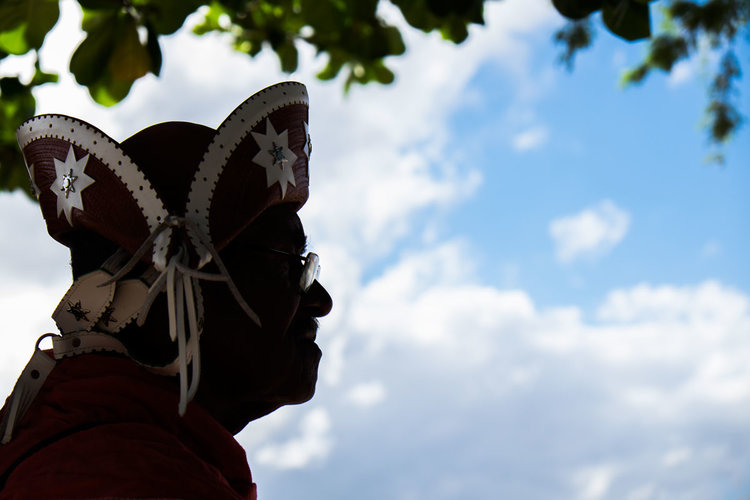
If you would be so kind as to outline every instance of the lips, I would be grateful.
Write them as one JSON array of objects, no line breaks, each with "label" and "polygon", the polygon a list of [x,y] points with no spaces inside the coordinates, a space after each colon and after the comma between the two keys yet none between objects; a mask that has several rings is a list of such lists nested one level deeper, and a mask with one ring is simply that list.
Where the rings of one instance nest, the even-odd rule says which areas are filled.
[{"label": "lips", "polygon": [[307,317],[305,318],[301,318],[293,323],[289,331],[292,337],[313,341],[317,338],[318,321],[312,317]]},{"label": "lips", "polygon": [[316,332],[317,331],[310,331],[310,330],[306,332],[301,336],[302,338],[314,341],[315,340],[317,335]]}]

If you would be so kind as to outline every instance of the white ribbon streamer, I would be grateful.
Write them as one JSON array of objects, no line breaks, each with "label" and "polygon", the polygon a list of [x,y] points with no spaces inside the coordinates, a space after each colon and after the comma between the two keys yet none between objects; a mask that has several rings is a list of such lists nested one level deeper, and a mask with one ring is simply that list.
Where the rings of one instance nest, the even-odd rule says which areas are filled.
[{"label": "white ribbon streamer", "polygon": [[[198,285],[198,280],[217,281],[224,281],[238,304],[248,316],[260,327],[260,320],[257,314],[249,307],[231,278],[218,253],[208,238],[193,222],[186,218],[170,216],[144,241],[128,262],[103,285],[119,280],[132,270],[149,249],[160,233],[179,227],[184,227],[195,235],[208,250],[220,273],[208,273],[189,267],[189,253],[184,246],[172,257],[151,286],[138,315],[137,324],[142,326],[156,297],[166,288],[170,339],[177,342],[178,354],[176,361],[180,390],[179,414],[184,415],[188,402],[192,400],[197,392],[200,379],[199,324],[197,317],[198,305],[194,287]],[[185,317],[187,313],[187,332],[185,326]]]}]

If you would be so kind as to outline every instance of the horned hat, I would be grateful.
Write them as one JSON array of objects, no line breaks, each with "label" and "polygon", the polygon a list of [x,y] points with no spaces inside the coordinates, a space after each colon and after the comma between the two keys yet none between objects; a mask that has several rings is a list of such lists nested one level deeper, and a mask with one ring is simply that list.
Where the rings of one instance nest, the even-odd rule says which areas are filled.
[{"label": "horned hat", "polygon": [[[208,277],[201,269],[213,260],[221,271],[210,279],[226,281],[239,303],[254,321],[260,320],[240,295],[217,254],[268,207],[288,202],[299,208],[308,200],[308,164],[312,148],[308,125],[308,96],[305,86],[296,82],[284,82],[265,88],[244,101],[215,129],[187,122],[167,122],[148,127],[120,143],[83,120],[51,113],[30,118],[18,128],[17,134],[32,185],[51,237],[70,247],[75,231],[91,231],[120,247],[98,270],[78,278],[52,314],[62,335],[53,337],[54,359],[100,350],[130,354],[114,335],[129,323],[143,320],[156,294],[167,291],[170,335],[178,345],[178,355],[169,365],[149,367],[162,373],[180,375],[180,414],[197,390],[200,371],[198,341],[201,331],[202,304],[199,281]],[[11,438],[13,422],[19,419],[51,367],[38,347],[13,392],[26,393],[10,416],[6,415],[4,442]],[[43,375],[24,385],[24,376],[34,371]],[[147,270],[134,278],[131,271],[141,262]]]}]

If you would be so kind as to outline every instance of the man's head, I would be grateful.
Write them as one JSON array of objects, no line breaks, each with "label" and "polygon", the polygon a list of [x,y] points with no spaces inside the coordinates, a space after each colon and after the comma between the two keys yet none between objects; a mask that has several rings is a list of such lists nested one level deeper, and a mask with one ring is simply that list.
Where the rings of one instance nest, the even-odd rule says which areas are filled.
[{"label": "man's head", "polygon": [[[302,84],[286,83],[264,89],[237,108],[217,130],[194,124],[174,122],[148,127],[120,145],[86,123],[67,117],[46,114],[19,127],[19,138],[50,234],[70,247],[76,275],[96,269],[115,247],[123,249],[103,266],[110,274],[121,268],[115,285],[102,286],[102,280],[78,280],[54,314],[64,338],[103,332],[117,339],[129,356],[166,374],[179,374],[182,406],[194,396],[230,430],[239,431],[246,423],[283,405],[307,401],[314,391],[320,352],[315,343],[316,318],[330,312],[331,298],[317,281],[300,288],[305,238],[297,212],[307,198],[310,143],[307,127],[307,96]],[[124,265],[127,254],[134,254],[132,264]]]},{"label": "man's head", "polygon": [[[250,421],[267,414],[284,405],[303,403],[314,395],[321,352],[315,341],[318,327],[317,319],[331,311],[332,300],[325,288],[315,279],[306,291],[301,289],[300,282],[307,241],[302,224],[294,206],[281,204],[266,210],[220,252],[221,258],[244,299],[260,317],[262,327],[252,321],[240,307],[223,282],[205,282],[201,284],[204,312],[203,332],[200,339],[201,361],[201,382],[195,399],[231,432],[237,433]],[[165,364],[176,357],[177,346],[169,339],[166,297],[162,294],[155,302],[142,326],[130,325],[115,335],[127,348],[133,357],[148,364]],[[91,232],[77,234],[70,244],[76,276],[95,270],[116,248],[110,242]],[[210,263],[208,271],[216,271]]]},{"label": "man's head", "polygon": [[300,289],[300,278],[306,241],[301,222],[292,205],[278,205],[267,210],[221,252],[222,259],[243,297],[260,316],[261,327],[250,320],[225,287],[218,283],[204,285],[206,321],[201,341],[202,377],[197,400],[212,411],[225,426],[237,433],[248,421],[266,414],[283,405],[305,402],[313,396],[321,352],[316,344],[317,318],[328,314],[332,306],[330,295],[316,279],[306,291]]}]

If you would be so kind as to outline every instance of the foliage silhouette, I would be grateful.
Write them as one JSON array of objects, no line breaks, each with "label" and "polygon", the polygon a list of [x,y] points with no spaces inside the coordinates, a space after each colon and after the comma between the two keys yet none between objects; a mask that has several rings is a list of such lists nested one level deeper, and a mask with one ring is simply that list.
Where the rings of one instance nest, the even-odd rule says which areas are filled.
[{"label": "foliage silhouette", "polygon": [[[94,101],[105,106],[115,105],[127,96],[134,82],[149,73],[159,76],[163,57],[158,38],[181,30],[187,17],[198,10],[201,20],[192,30],[198,35],[215,32],[228,34],[233,49],[252,57],[268,48],[277,54],[282,71],[293,72],[298,66],[298,46],[306,43],[328,59],[317,77],[328,81],[342,74],[345,93],[353,84],[392,83],[395,77],[386,60],[404,54],[406,48],[399,28],[388,24],[378,13],[379,0],[76,0],[83,11],[82,30],[87,34],[71,56],[69,69],[79,84],[86,87]],[[665,0],[657,2],[664,12],[665,27],[657,36],[651,33],[651,0],[551,0],[557,11],[570,20],[553,38],[564,47],[559,59],[571,70],[576,54],[593,43],[597,16],[606,30],[627,41],[648,39],[648,52],[643,62],[624,75],[625,84],[641,83],[654,69],[670,73],[675,64],[705,48],[721,54],[721,63],[710,86],[707,119],[710,138],[716,145],[726,142],[743,122],[733,103],[741,70],[733,49],[740,35],[747,32],[750,9],[749,0],[713,0],[703,1]],[[42,72],[37,55],[60,14],[58,0],[0,0],[0,58],[31,53],[36,55],[34,77],[27,83],[14,76],[0,79],[0,191],[24,187],[30,194],[21,155],[15,140],[15,128],[34,113],[35,101],[31,91],[38,85],[57,83],[57,75]],[[484,25],[484,4],[493,0],[390,0],[400,11],[410,27],[426,32],[438,31],[445,40],[459,44],[468,38],[470,25]]]}]

